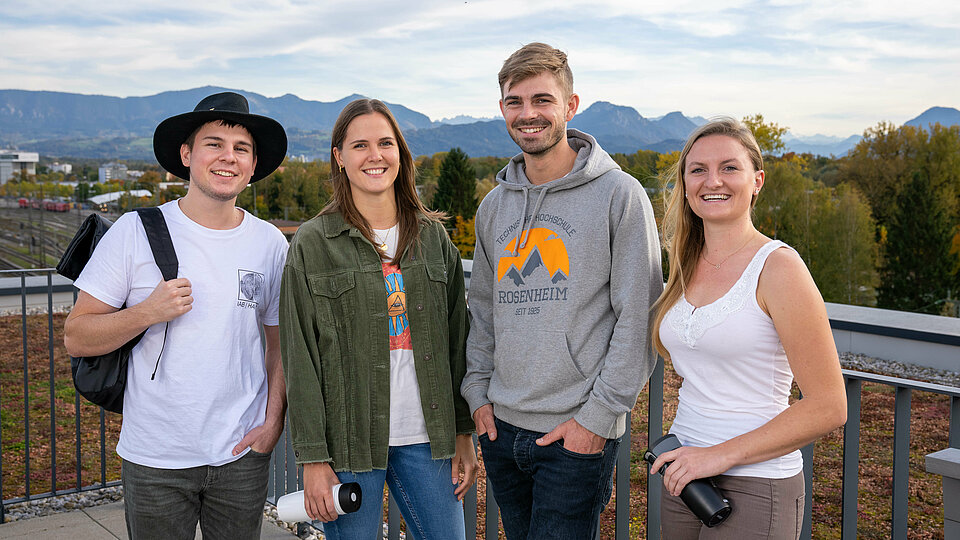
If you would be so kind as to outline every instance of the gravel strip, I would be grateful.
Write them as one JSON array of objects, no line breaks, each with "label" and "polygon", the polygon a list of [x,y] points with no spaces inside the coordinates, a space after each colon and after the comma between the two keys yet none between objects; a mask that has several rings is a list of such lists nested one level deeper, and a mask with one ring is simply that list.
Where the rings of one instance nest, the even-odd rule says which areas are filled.
[{"label": "gravel strip", "polygon": [[101,489],[43,498],[12,504],[5,507],[5,522],[10,522],[45,516],[57,513],[71,511],[115,502],[122,501],[122,487],[116,486]]},{"label": "gravel strip", "polygon": [[862,354],[840,353],[841,366],[846,369],[897,377],[955,387],[960,387],[960,372],[940,370],[913,364],[907,364],[895,361],[873,358]]},{"label": "gravel strip", "polygon": [[[105,488],[38,499],[12,504],[5,507],[5,523],[52,515],[57,513],[66,512],[122,501],[123,497],[123,490],[121,486]],[[265,503],[264,508],[264,519],[292,533],[297,536],[297,523],[280,521],[277,516],[277,509],[273,504]],[[324,535],[321,531],[310,524],[304,524],[302,533],[298,535],[302,540],[324,540]],[[383,538],[387,538],[386,524],[383,526]],[[401,534],[401,540],[406,535]]]}]

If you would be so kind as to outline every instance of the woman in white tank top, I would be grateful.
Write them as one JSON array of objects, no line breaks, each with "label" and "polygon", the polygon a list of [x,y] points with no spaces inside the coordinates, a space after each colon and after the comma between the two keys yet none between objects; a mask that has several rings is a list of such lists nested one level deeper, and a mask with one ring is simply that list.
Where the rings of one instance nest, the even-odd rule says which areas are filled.
[{"label": "woman in white tank top", "polygon": [[[663,475],[662,538],[798,538],[804,503],[802,460],[798,449],[846,422],[846,406],[843,379],[823,300],[800,256],[786,244],[766,238],[754,226],[750,215],[764,182],[761,152],[750,130],[735,120],[721,117],[700,127],[689,137],[678,161],[664,225],[664,238],[669,251],[670,272],[666,289],[655,306],[654,344],[662,355],[670,359],[682,380],[676,417],[670,431],[679,438],[682,448],[661,454],[650,470],[669,464]],[[714,478],[734,509],[728,520],[708,530],[677,497],[684,487],[696,478]],[[789,405],[790,388],[795,377],[804,399]]]}]

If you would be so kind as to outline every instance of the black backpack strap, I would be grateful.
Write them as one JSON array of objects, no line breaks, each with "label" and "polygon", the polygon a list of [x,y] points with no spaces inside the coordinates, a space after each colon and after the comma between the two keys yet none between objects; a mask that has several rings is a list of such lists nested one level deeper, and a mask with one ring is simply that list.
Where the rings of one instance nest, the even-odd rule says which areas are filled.
[{"label": "black backpack strap", "polygon": [[[160,209],[156,207],[136,208],[143,225],[156,263],[160,270],[164,280],[168,281],[176,278],[178,271],[178,261],[165,220]],[[151,379],[154,379],[157,371],[165,342],[168,323],[165,323],[163,340],[161,347]]]},{"label": "black backpack strap", "polygon": [[164,280],[168,281],[177,277],[178,269],[178,261],[172,241],[161,210],[156,207],[136,209],[142,221],[155,261],[159,268]]}]

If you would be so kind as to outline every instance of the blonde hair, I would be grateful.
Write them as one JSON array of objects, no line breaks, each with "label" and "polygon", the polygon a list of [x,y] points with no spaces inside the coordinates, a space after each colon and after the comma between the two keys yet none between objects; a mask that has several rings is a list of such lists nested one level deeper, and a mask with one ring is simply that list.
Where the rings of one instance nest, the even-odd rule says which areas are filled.
[{"label": "blonde hair", "polygon": [[349,124],[359,116],[376,113],[384,116],[392,128],[399,152],[400,166],[394,185],[394,190],[398,216],[398,245],[393,258],[394,262],[399,261],[408,247],[414,243],[418,237],[420,220],[440,222],[446,217],[445,213],[432,211],[426,208],[418,197],[415,186],[416,171],[412,155],[395,118],[385,104],[378,99],[356,99],[344,107],[335,123],[331,137],[331,179],[333,190],[331,200],[317,215],[321,215],[339,212],[347,223],[357,228],[367,240],[376,245],[371,227],[354,203],[350,182],[345,170],[338,168],[334,149],[341,153]]},{"label": "blonde hair", "polygon": [[535,42],[526,45],[514,52],[504,63],[498,75],[498,79],[502,96],[505,84],[513,84],[538,75],[544,72],[549,72],[556,78],[566,98],[573,93],[573,77],[572,72],[567,62],[567,55],[563,52],[544,43]]},{"label": "blonde hair", "polygon": [[[713,135],[721,135],[733,138],[745,149],[756,172],[763,169],[763,161],[761,151],[752,132],[740,122],[730,117],[718,117],[697,128],[688,138],[676,164],[667,171],[664,184],[673,183],[663,221],[663,241],[668,253],[669,269],[667,284],[662,294],[653,306],[654,318],[652,341],[655,348],[662,356],[669,357],[659,335],[660,326],[666,313],[680,298],[685,291],[685,285],[691,278],[704,245],[703,220],[693,212],[686,198],[684,172],[686,160],[694,144],[701,138]],[[757,195],[753,194],[751,202],[751,208],[756,204]]]}]

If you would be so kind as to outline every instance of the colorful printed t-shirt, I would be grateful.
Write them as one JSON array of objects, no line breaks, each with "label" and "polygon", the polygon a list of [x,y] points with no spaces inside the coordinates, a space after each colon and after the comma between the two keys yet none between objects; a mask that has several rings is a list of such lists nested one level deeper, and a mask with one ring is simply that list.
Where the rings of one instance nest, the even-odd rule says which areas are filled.
[{"label": "colorful printed t-shirt", "polygon": [[[382,266],[387,292],[387,307],[391,365],[390,376],[390,428],[389,445],[398,446],[429,442],[420,397],[407,310],[406,296],[403,284],[403,276],[398,265],[384,261]],[[386,230],[373,229],[374,235],[389,259],[395,255],[398,237],[398,225]]]}]

